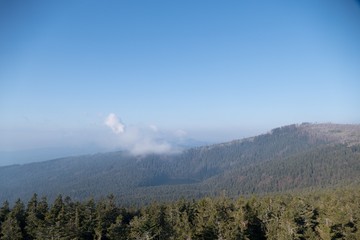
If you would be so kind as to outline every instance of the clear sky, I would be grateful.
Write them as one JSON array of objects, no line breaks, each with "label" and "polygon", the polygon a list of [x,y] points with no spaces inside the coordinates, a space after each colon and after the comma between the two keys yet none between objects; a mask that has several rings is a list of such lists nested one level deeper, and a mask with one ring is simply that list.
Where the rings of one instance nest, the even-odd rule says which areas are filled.
[{"label": "clear sky", "polygon": [[[89,0],[41,1],[5,1],[0,2],[0,151],[91,143],[107,145],[117,137],[113,130],[120,126],[138,131],[145,131],[148,125],[155,132],[161,131],[162,137],[171,135],[209,141],[225,141],[261,133],[275,127],[294,123],[311,122],[360,123],[360,5],[358,1],[347,0],[261,1],[244,0],[228,1],[157,1],[93,1]],[[106,124],[111,116],[115,125]],[[150,139],[159,138],[157,134],[151,135]]]}]

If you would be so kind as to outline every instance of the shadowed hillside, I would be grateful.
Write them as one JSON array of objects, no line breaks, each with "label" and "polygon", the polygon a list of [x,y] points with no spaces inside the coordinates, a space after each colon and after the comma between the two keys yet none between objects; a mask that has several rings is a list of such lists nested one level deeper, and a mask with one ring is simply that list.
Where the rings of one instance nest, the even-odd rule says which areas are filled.
[{"label": "shadowed hillside", "polygon": [[230,196],[246,194],[285,191],[289,190],[316,187],[327,187],[357,181],[360,175],[360,125],[310,124],[292,125],[274,129],[268,133],[254,137],[220,144],[189,149],[179,154],[171,155],[161,155],[133,156],[125,152],[117,152],[64,158],[38,163],[0,167],[0,184],[1,200],[7,199],[13,201],[19,197],[27,201],[35,192],[53,199],[59,194],[68,195],[76,200],[86,199],[91,196],[97,198],[113,192],[123,203],[142,203],[154,200],[173,200],[182,197],[195,198],[220,194],[224,189]]}]

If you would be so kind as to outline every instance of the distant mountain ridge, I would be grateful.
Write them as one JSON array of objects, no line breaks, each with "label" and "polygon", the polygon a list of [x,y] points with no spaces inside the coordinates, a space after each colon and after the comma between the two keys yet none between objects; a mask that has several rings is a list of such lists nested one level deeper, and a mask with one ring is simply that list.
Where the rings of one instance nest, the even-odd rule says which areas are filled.
[{"label": "distant mountain ridge", "polygon": [[224,191],[229,195],[275,192],[307,188],[328,187],[356,182],[360,180],[360,125],[322,124],[313,124],[305,123],[298,125],[290,125],[274,129],[267,133],[255,137],[218,144],[188,149],[179,154],[161,155],[133,156],[125,152],[106,153],[63,158],[37,163],[0,167],[0,200],[8,200],[13,201],[19,198],[26,200],[35,192],[53,199],[59,194],[68,195],[74,199],[97,198],[113,192],[123,203],[143,203],[155,200],[173,200],[181,197],[194,198],[210,195],[216,195]]}]

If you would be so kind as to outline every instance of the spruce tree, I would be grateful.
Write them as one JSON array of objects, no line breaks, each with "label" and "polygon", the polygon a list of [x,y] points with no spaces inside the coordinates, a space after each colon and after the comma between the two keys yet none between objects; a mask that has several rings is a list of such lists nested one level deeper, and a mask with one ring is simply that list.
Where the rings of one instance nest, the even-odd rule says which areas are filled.
[{"label": "spruce tree", "polygon": [[7,218],[2,225],[1,234],[1,235],[0,239],[5,240],[20,240],[24,239],[24,237],[19,223],[15,215],[14,214],[10,214]]},{"label": "spruce tree", "polygon": [[1,227],[3,223],[6,219],[7,215],[10,213],[9,202],[7,201],[5,201],[0,209],[0,229],[1,231]]}]

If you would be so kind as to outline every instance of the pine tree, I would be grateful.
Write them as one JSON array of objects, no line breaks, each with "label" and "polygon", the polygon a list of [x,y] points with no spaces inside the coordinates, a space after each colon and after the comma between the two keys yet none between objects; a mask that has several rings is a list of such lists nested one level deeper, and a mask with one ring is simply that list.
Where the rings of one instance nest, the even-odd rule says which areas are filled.
[{"label": "pine tree", "polygon": [[3,223],[6,219],[7,215],[10,213],[9,202],[7,201],[5,201],[0,209],[0,230],[1,232],[1,227]]},{"label": "pine tree", "polygon": [[123,223],[123,217],[120,215],[119,215],[116,220],[116,222],[111,224],[109,228],[107,230],[107,236],[109,240],[125,240],[129,238],[128,235],[128,230],[127,226]]},{"label": "pine tree", "polygon": [[218,235],[218,233],[216,223],[216,210],[214,204],[214,203],[211,198],[206,198],[199,201],[196,207],[195,231],[194,238],[195,239],[217,239]]},{"label": "pine tree", "polygon": [[235,219],[236,219],[236,215],[235,208],[234,204],[227,198],[223,196],[215,203],[216,211],[216,224],[219,234],[218,238],[221,239],[243,239],[242,233],[240,227],[238,223]]},{"label": "pine tree", "polygon": [[80,218],[81,218],[80,214],[81,208],[80,210],[80,205],[81,204],[72,202],[71,198],[67,196],[64,200],[64,221],[65,219],[64,225],[64,229],[66,234],[65,236],[70,239],[79,239],[81,235]]},{"label": "pine tree", "polygon": [[2,225],[1,234],[1,235],[0,239],[5,240],[20,240],[24,239],[22,231],[19,223],[15,215],[14,214],[10,214],[7,218]]},{"label": "pine tree", "polygon": [[38,216],[38,211],[37,209],[38,205],[37,194],[34,194],[33,196],[28,203],[26,211],[26,225],[25,229],[27,234],[27,238],[30,239],[35,239],[36,237],[36,233],[38,230],[39,221]]},{"label": "pine tree", "polygon": [[96,224],[95,231],[96,239],[101,240],[107,239],[106,234],[107,236],[107,230],[111,225],[111,224],[115,223],[117,218],[119,214],[119,209],[116,207],[114,195],[110,194],[106,199],[101,201],[97,204],[96,213]]},{"label": "pine tree", "polygon": [[193,220],[191,216],[192,215],[194,210],[193,205],[186,201],[182,199],[171,207],[171,209],[169,209],[168,220],[172,227],[173,226],[174,235],[174,239],[190,239],[192,234],[192,229],[191,227]]},{"label": "pine tree", "polygon": [[266,238],[265,228],[263,222],[259,219],[257,210],[255,205],[256,201],[255,199],[250,199],[243,208],[244,212],[244,219],[246,222],[245,236],[249,239],[258,240],[265,240]]},{"label": "pine tree", "polygon": [[46,228],[43,230],[47,231],[43,233],[45,235],[49,237],[47,238],[60,239],[66,236],[65,227],[65,208],[63,200],[62,195],[59,195],[55,200],[52,207],[51,207],[46,216]]},{"label": "pine tree", "polygon": [[37,201],[36,213],[36,217],[32,216],[33,219],[37,219],[35,221],[37,230],[31,235],[34,235],[35,233],[34,239],[44,239],[48,238],[48,232],[49,224],[46,220],[46,216],[48,215],[48,205],[46,197],[42,197],[40,201],[38,203]]},{"label": "pine tree", "polygon": [[19,198],[15,203],[14,207],[11,209],[10,216],[13,216],[16,220],[21,230],[22,235],[25,237],[25,231],[26,221],[25,208],[24,204]]},{"label": "pine tree", "polygon": [[130,236],[134,239],[170,239],[170,237],[174,235],[174,230],[168,218],[168,211],[167,207],[163,205],[159,205],[155,203],[142,210],[141,216],[134,218],[130,223],[131,230],[130,231]]},{"label": "pine tree", "polygon": [[91,199],[81,205],[81,210],[79,211],[80,225],[81,238],[84,239],[94,239],[95,234],[94,231],[96,224],[96,205],[94,199]]},{"label": "pine tree", "polygon": [[319,224],[318,221],[318,210],[314,208],[310,205],[301,201],[300,201],[295,219],[294,219],[298,227],[297,230],[297,235],[299,239],[303,240],[307,239],[312,240],[320,239],[319,238],[317,231],[316,231]]}]

